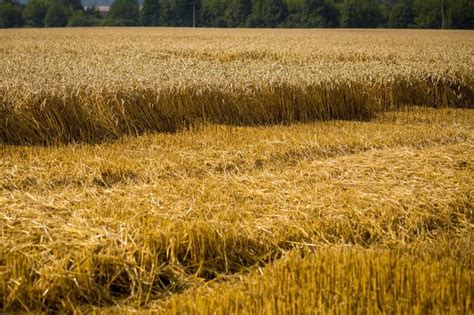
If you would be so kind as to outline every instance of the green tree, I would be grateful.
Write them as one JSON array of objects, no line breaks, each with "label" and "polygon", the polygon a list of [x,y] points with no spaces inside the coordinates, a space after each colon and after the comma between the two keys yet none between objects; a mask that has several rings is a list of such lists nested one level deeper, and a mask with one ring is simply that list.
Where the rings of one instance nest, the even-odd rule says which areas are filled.
[{"label": "green tree", "polygon": [[231,0],[225,11],[225,19],[228,27],[235,27],[244,26],[247,18],[252,12],[252,0]]},{"label": "green tree", "polygon": [[61,0],[58,2],[64,6],[64,7],[69,9],[73,11],[83,10],[84,9],[82,5],[81,0]]},{"label": "green tree", "polygon": [[474,29],[474,1],[470,0],[451,0],[447,2],[446,19],[446,23],[448,28],[464,29]]},{"label": "green tree", "polygon": [[192,26],[193,22],[193,6],[195,9],[196,18],[200,11],[201,0],[161,0],[160,19],[162,25],[171,26]]},{"label": "green tree", "polygon": [[441,8],[442,0],[415,0],[414,3],[415,17],[414,21],[415,21],[416,26],[423,28],[441,28],[442,24]]},{"label": "green tree", "polygon": [[160,23],[161,25],[170,26],[174,26],[178,25],[176,23],[175,8],[173,5],[173,1],[171,0],[161,0],[160,3]]},{"label": "green tree", "polygon": [[201,4],[200,11],[200,23],[205,26],[222,27],[227,26],[224,18],[227,5],[227,0],[203,0]]},{"label": "green tree", "polygon": [[414,22],[413,0],[400,0],[398,3],[394,4],[390,11],[388,15],[388,27],[395,28],[406,28],[412,26]]},{"label": "green tree", "polygon": [[110,25],[122,26],[123,25],[134,25],[138,24],[140,16],[139,15],[139,8],[138,4],[136,0],[115,0],[111,5],[109,13],[108,18]]},{"label": "green tree", "polygon": [[70,18],[69,18],[67,26],[70,27],[84,27],[93,26],[97,25],[97,19],[95,16],[91,15],[85,13],[85,11],[76,11],[76,13]]},{"label": "green tree", "polygon": [[63,27],[67,25],[68,20],[65,8],[61,4],[57,2],[53,2],[48,9],[45,16],[44,23],[46,27]]},{"label": "green tree", "polygon": [[251,27],[275,27],[283,23],[288,15],[288,9],[285,3],[281,0],[255,0],[253,3],[252,12],[247,21],[247,25]]},{"label": "green tree", "polygon": [[345,0],[342,6],[341,19],[341,23],[343,27],[352,28],[374,28],[380,25],[383,21],[383,15],[380,7],[376,0]]},{"label": "green tree", "polygon": [[174,0],[175,4],[176,20],[179,26],[193,26],[193,6],[195,11],[196,17],[200,11],[201,1],[197,0]]},{"label": "green tree", "polygon": [[99,10],[96,6],[88,6],[84,11],[85,15],[90,18],[93,19],[101,19],[102,17]]},{"label": "green tree", "polygon": [[50,0],[30,0],[26,6],[23,12],[23,17],[27,24],[36,27],[43,27],[46,14],[50,6]]},{"label": "green tree", "polygon": [[339,12],[335,6],[331,3],[324,0],[305,0],[303,12],[304,12],[305,27],[337,27],[339,24]]},{"label": "green tree", "polygon": [[227,8],[227,0],[203,0],[201,4],[200,15],[200,20],[201,24],[206,26],[223,27],[228,26],[224,18],[225,16],[225,12]]},{"label": "green tree", "polygon": [[144,0],[142,10],[142,24],[146,26],[156,26],[160,25],[160,1],[158,0]]},{"label": "green tree", "polygon": [[288,27],[306,27],[306,18],[304,0],[287,0],[286,2],[288,10],[288,15],[285,20],[285,26]]},{"label": "green tree", "polygon": [[23,26],[22,7],[18,4],[11,1],[6,1],[0,4],[0,28],[4,28],[19,27]]}]

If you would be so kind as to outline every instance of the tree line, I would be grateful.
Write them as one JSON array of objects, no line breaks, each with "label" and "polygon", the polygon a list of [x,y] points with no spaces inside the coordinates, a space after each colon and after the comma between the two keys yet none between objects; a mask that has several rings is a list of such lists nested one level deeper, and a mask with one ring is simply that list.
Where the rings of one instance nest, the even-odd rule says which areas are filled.
[{"label": "tree line", "polygon": [[114,0],[106,17],[102,16],[96,7],[91,6],[84,8],[80,0],[29,0],[25,6],[14,0],[0,0],[0,28],[29,26],[34,27],[94,26],[184,26],[211,27],[261,27],[270,28],[277,27],[300,28],[440,28],[474,29],[474,1],[470,0],[143,0],[142,4],[135,0]]}]

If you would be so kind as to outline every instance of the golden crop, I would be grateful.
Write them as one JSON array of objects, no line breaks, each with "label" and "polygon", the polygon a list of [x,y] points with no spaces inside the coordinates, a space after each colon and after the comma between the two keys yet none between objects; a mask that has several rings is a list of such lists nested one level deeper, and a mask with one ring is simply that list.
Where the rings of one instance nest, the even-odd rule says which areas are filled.
[{"label": "golden crop", "polygon": [[473,312],[474,246],[474,177],[473,32],[306,30],[224,30],[126,29],[43,30],[0,30],[0,260],[0,312],[151,312],[175,314],[307,314],[322,313],[465,314]]},{"label": "golden crop", "polygon": [[1,49],[0,54],[0,139],[5,143],[28,144],[86,141],[96,141],[152,131],[173,131],[202,121],[237,125],[302,122],[332,119],[369,119],[374,112],[407,105],[473,107],[474,42],[472,32],[380,31],[298,30],[198,30],[163,29],[93,29],[89,30],[8,30],[0,32]]},{"label": "golden crop", "polygon": [[[389,113],[371,122],[335,122],[273,127],[237,127],[211,126],[192,131],[127,138],[111,144],[49,147],[4,147],[0,164],[0,299],[4,311],[21,310],[85,310],[118,304],[121,311],[151,309],[204,314],[211,310],[258,313],[303,305],[309,313],[314,302],[322,310],[334,312],[349,309],[360,312],[373,312],[376,299],[383,301],[382,310],[401,309],[400,313],[436,313],[472,311],[473,247],[473,214],[474,116],[472,110],[443,110],[439,109]],[[259,277],[260,269],[278,259],[300,250],[314,251],[316,267],[302,267],[301,296],[292,301],[293,280],[283,278],[300,268],[291,265],[292,257],[278,276]],[[225,286],[213,293],[212,279],[226,282]],[[200,289],[194,294],[178,295],[191,287]],[[323,294],[321,303],[314,301],[318,294]],[[339,256],[340,247],[349,250]],[[309,277],[323,277],[313,283]],[[349,293],[361,301],[349,300]],[[350,304],[330,303],[333,299]]]}]

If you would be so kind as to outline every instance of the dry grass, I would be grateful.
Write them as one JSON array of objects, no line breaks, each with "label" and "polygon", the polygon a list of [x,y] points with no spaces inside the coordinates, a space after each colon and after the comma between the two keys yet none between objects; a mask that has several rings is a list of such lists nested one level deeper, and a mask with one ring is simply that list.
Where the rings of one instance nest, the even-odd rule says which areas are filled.
[{"label": "dry grass", "polygon": [[468,313],[473,311],[473,269],[474,111],[466,109],[415,109],[407,111],[383,113],[370,122],[335,121],[284,126],[246,127],[211,125],[172,134],[158,134],[124,138],[116,142],[95,145],[73,144],[54,147],[4,146],[1,151],[0,172],[0,302],[2,311],[165,311],[180,313],[274,313],[279,312],[308,313],[315,307],[323,312],[446,313]]},{"label": "dry grass", "polygon": [[473,72],[474,39],[472,31],[369,31],[333,30],[214,30],[152,29],[88,29],[84,30],[4,30],[0,31],[0,141],[12,144],[44,144],[78,142],[92,142],[155,131],[174,131],[203,122],[243,125],[286,123],[334,119],[368,119],[379,111],[407,105],[474,107]]}]

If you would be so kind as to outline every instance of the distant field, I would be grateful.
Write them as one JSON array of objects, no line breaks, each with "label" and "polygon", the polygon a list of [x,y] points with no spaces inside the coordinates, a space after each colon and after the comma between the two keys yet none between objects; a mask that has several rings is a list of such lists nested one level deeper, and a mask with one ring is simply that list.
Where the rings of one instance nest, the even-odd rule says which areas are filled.
[{"label": "distant field", "polygon": [[395,31],[122,29],[44,30],[0,30],[0,210],[0,312],[154,312],[168,314],[311,314],[318,313],[393,314],[468,314],[474,312],[474,167],[473,32]]},{"label": "distant field", "polygon": [[0,118],[0,140],[7,143],[20,144],[43,144],[84,141],[93,142],[152,131],[173,131],[201,122],[243,125],[285,123],[333,119],[368,119],[377,111],[396,108],[407,105],[473,107],[474,91],[474,32],[470,31],[289,30],[121,29],[50,30],[0,30]]}]

